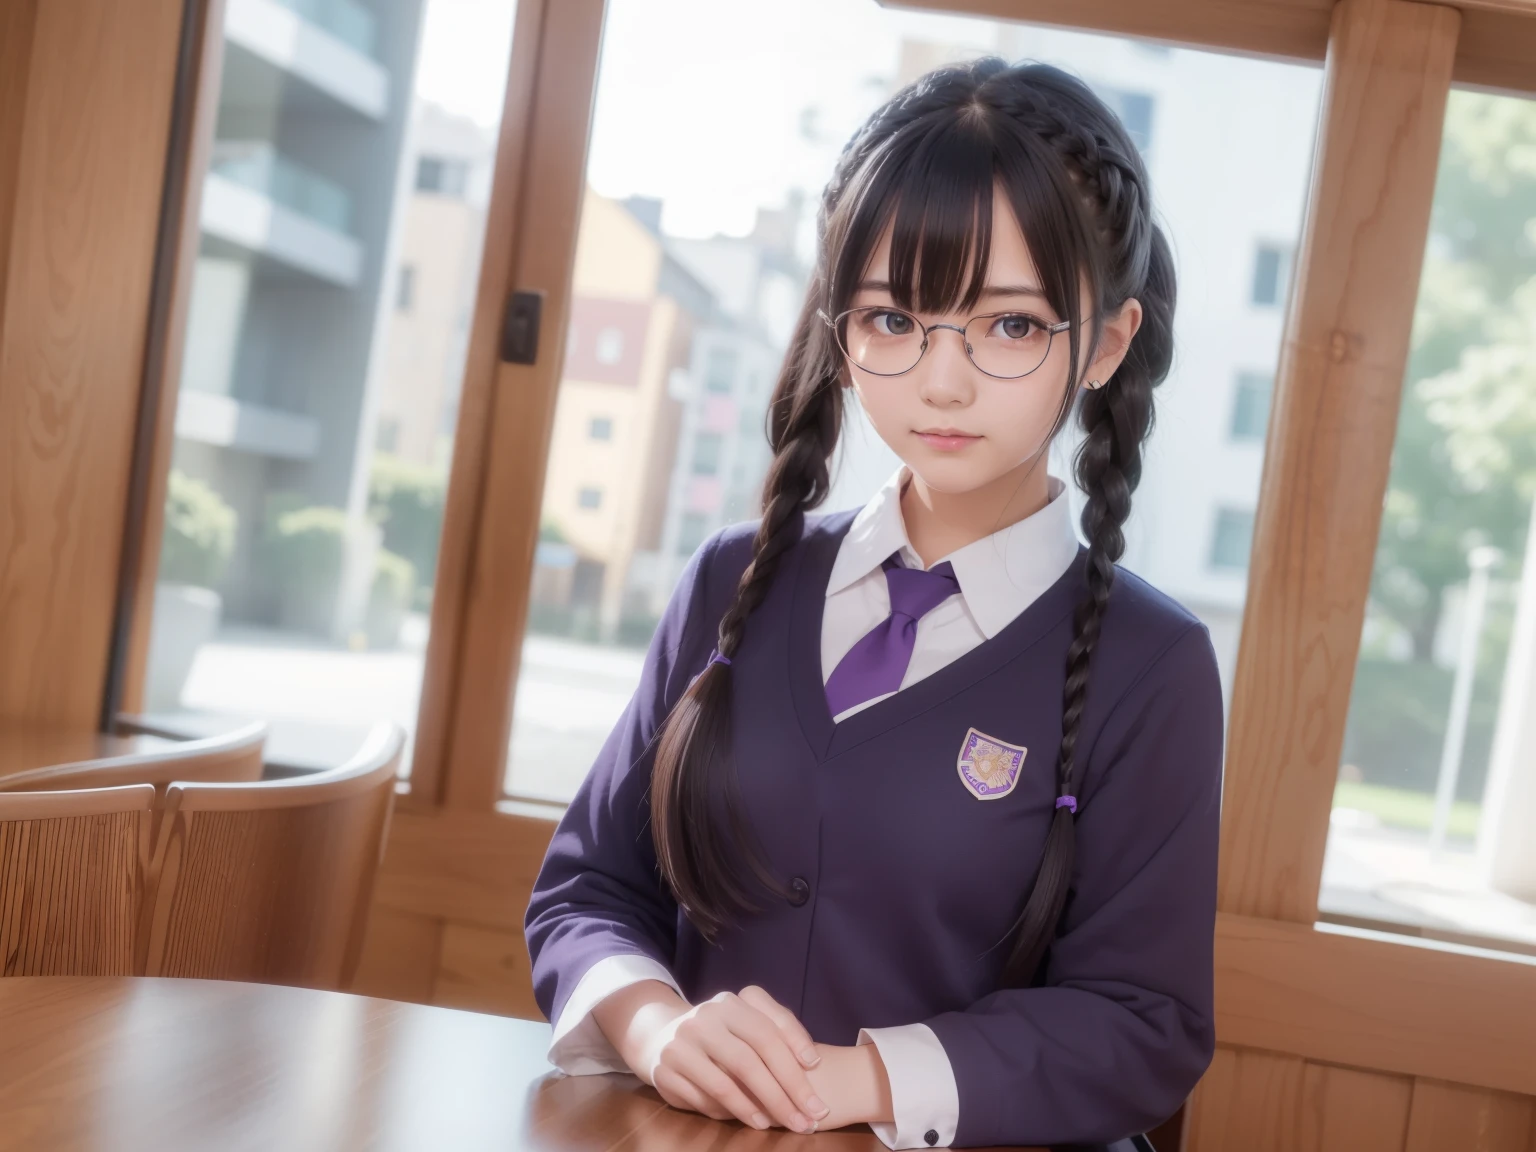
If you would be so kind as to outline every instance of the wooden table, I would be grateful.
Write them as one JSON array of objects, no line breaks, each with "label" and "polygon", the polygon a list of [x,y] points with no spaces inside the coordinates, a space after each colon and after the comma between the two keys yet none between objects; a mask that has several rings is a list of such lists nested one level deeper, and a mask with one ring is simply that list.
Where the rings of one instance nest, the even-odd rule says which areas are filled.
[{"label": "wooden table", "polygon": [[31,725],[0,721],[0,778],[57,765],[136,756],[175,746],[176,741],[152,735],[109,735],[86,728]]},{"label": "wooden table", "polygon": [[875,1152],[885,1147],[865,1129],[804,1136],[781,1130],[758,1131],[673,1110],[632,1076],[562,1077],[546,1063],[547,1024],[308,990],[228,982],[109,978],[28,977],[0,979],[0,1149],[181,1152],[185,1150],[317,1152],[346,1149],[521,1152]]}]

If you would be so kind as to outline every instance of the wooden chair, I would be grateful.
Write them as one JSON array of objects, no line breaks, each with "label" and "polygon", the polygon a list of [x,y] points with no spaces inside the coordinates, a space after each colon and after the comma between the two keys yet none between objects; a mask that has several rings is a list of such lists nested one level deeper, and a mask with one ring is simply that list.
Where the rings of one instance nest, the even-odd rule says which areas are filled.
[{"label": "wooden chair", "polygon": [[144,785],[47,793],[0,794],[0,975],[133,975],[138,971],[137,940],[150,850],[155,791],[151,785]]},{"label": "wooden chair", "polygon": [[146,975],[233,979],[343,990],[350,982],[359,959],[374,880],[391,810],[404,736],[397,725],[383,723],[372,730],[358,754],[336,770],[254,783],[172,783],[166,791],[151,871],[154,899],[148,927]]},{"label": "wooden chair", "polygon": [[[48,765],[0,778],[0,792],[55,790],[78,788],[107,788],[122,785],[148,783],[162,796],[173,781],[223,782],[247,782],[261,779],[267,725],[258,721],[209,738],[166,742],[155,747]],[[140,728],[135,734],[157,735]]]}]

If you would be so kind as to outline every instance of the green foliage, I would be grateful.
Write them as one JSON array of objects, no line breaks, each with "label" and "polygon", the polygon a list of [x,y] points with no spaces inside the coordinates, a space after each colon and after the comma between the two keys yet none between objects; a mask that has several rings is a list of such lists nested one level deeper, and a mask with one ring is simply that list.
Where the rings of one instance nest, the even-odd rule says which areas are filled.
[{"label": "green foliage", "polygon": [[[1433,797],[1421,791],[1413,791],[1370,784],[1341,781],[1336,786],[1334,801],[1335,808],[1349,808],[1372,813],[1384,826],[1416,831],[1428,831],[1432,826],[1434,806]],[[1447,829],[1452,838],[1473,839],[1476,835],[1481,814],[1480,803],[1460,800],[1453,803]]]},{"label": "green foliage", "polygon": [[205,482],[187,476],[178,469],[172,469],[169,478],[159,574],[160,581],[216,588],[222,579],[233,550],[238,520],[236,512]]},{"label": "green foliage", "polygon": [[[1342,762],[1358,769],[1363,783],[1426,793],[1435,791],[1451,696],[1453,673],[1426,661],[1397,661],[1362,658],[1357,665],[1344,743]],[[1498,707],[1499,678],[1484,675],[1475,680],[1456,796],[1469,800],[1481,799]]]},{"label": "green foliage", "polygon": [[346,542],[347,515],[342,509],[315,505],[277,513],[269,525],[266,553],[278,595],[280,623],[284,626],[322,635],[328,632],[333,617],[342,573]]},{"label": "green foliage", "polygon": [[446,475],[441,469],[417,465],[383,453],[374,456],[370,479],[370,512],[383,528],[385,548],[410,562],[420,584],[416,598],[418,607],[424,610],[428,607],[434,582],[446,497]]},{"label": "green foliage", "polygon": [[1510,559],[1500,576],[1510,579],[1523,552],[1531,500],[1536,491],[1536,106],[1532,102],[1459,91],[1451,95],[1411,351],[1372,590],[1373,607],[1405,629],[1413,641],[1415,659],[1427,660],[1439,621],[1444,589],[1466,579],[1468,550],[1480,544],[1494,544]]},{"label": "green foliage", "polygon": [[386,550],[380,550],[377,557],[366,618],[365,628],[370,646],[381,648],[393,647],[397,643],[406,611],[410,608],[415,584],[415,567],[408,559]]}]

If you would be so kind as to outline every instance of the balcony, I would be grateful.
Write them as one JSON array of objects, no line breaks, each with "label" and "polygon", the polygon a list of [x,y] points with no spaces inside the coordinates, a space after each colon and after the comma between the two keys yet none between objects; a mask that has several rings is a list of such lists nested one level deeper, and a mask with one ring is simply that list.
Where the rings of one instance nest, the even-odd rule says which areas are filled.
[{"label": "balcony", "polygon": [[252,105],[267,101],[284,76],[297,78],[310,95],[343,105],[374,120],[382,120],[388,110],[389,74],[372,56],[376,48],[375,17],[351,0],[229,0],[225,20],[225,39],[231,50],[227,55],[225,89],[237,99],[243,94]]}]

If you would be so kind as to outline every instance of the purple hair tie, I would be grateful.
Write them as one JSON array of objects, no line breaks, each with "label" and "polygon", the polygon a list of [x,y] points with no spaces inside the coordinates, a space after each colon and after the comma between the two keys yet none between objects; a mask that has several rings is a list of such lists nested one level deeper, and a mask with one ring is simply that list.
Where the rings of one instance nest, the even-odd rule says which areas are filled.
[{"label": "purple hair tie", "polygon": [[1059,809],[1065,807],[1069,808],[1071,814],[1075,816],[1077,809],[1077,800],[1075,796],[1067,795],[1057,797],[1054,808]]},{"label": "purple hair tie", "polygon": [[711,665],[717,662],[727,665],[731,665],[731,660],[713,649],[710,658],[706,665],[706,669]]}]

